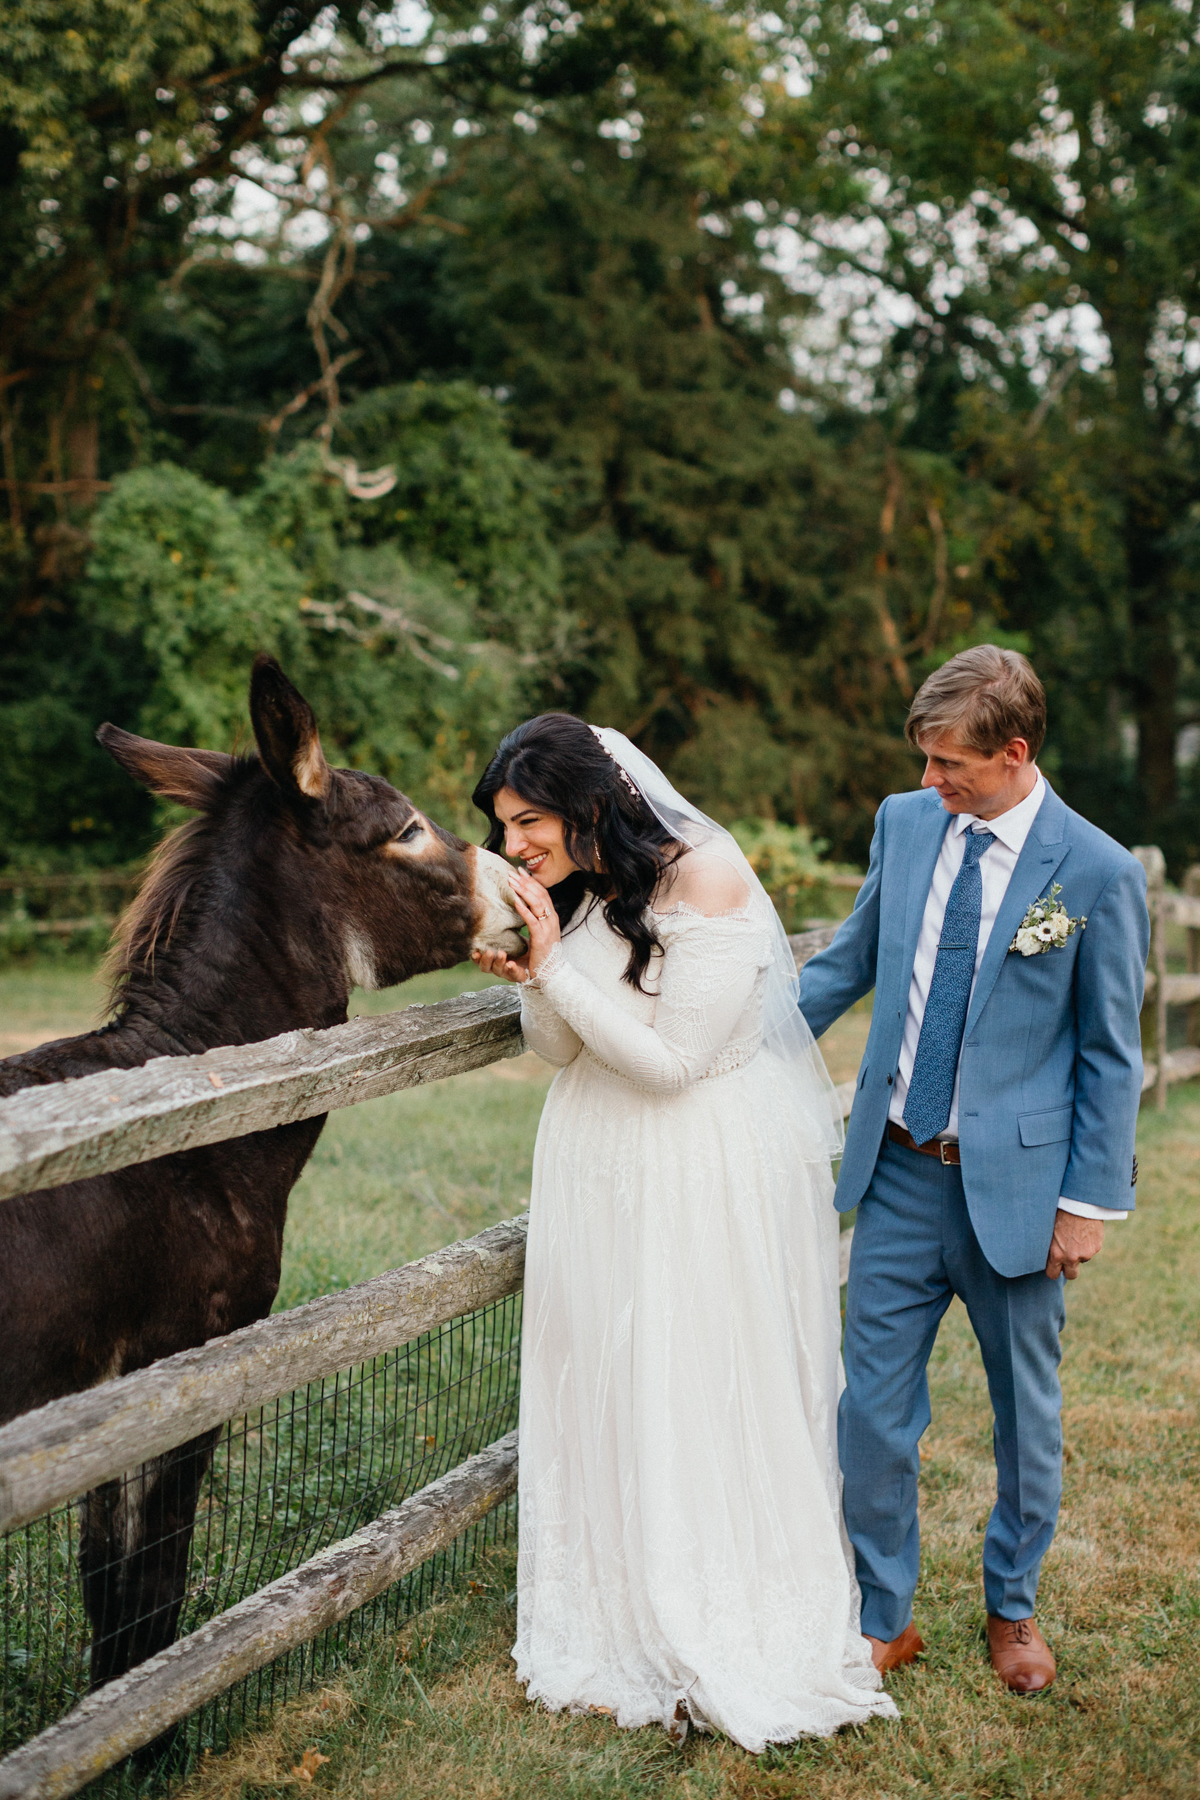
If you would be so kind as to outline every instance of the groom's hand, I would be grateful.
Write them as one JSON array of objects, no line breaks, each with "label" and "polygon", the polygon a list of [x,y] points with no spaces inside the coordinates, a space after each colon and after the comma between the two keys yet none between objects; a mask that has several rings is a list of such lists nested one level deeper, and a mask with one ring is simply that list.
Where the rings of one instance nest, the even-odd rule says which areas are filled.
[{"label": "groom's hand", "polygon": [[1055,1226],[1045,1272],[1048,1278],[1055,1279],[1062,1273],[1069,1281],[1077,1278],[1081,1265],[1095,1257],[1102,1248],[1104,1229],[1103,1221],[1081,1217],[1059,1209],[1056,1214]]}]

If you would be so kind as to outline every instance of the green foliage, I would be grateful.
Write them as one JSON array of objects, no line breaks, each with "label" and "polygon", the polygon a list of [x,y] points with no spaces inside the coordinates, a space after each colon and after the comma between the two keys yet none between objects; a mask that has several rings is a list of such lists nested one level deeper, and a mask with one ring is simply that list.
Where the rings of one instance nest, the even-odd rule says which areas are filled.
[{"label": "green foliage", "polygon": [[[144,735],[211,748],[245,747],[247,670],[261,648],[278,656],[315,705],[330,754],[343,763],[382,773],[452,825],[475,829],[468,798],[483,760],[511,721],[553,677],[571,625],[557,604],[557,563],[547,536],[539,475],[508,442],[496,405],[461,383],[436,391],[422,384],[374,394],[362,414],[345,414],[341,436],[363,456],[392,456],[397,485],[379,499],[359,500],[347,492],[347,462],[311,444],[266,463],[258,480],[241,499],[191,472],[163,462],[119,476],[96,511],[82,617],[141,671],[137,714],[123,721]],[[77,713],[60,727],[80,730]]]},{"label": "green foliage", "polygon": [[[225,170],[230,149],[256,113],[265,48],[283,7],[264,0],[168,0],[148,7],[137,0],[68,0],[49,8],[39,0],[15,0],[5,8],[0,66],[0,195],[7,237],[0,272],[0,353],[7,376],[3,398],[7,478],[30,483],[48,475],[58,484],[55,507],[88,502],[105,452],[129,460],[131,408],[138,394],[136,364],[125,335],[128,318],[153,297],[157,281],[187,254],[187,226],[211,200],[215,177]],[[30,537],[46,528],[50,505],[10,488],[5,551],[29,576]],[[305,11],[292,6],[293,27],[301,26]]]},{"label": "green foliage", "polygon": [[[79,776],[88,769],[92,750],[87,721],[64,696],[46,692],[5,705],[0,713],[0,840],[9,852],[5,861],[36,865],[45,858],[37,855],[35,848],[53,842],[70,856],[70,850],[85,842],[107,859],[112,856],[111,835],[104,830],[109,793],[97,792],[97,784]],[[13,857],[16,846],[34,851],[32,855]]]},{"label": "green foliage", "polygon": [[[1175,867],[1200,853],[1200,795],[1175,761],[1178,728],[1200,717],[1197,154],[1191,117],[1197,51],[1168,0],[1127,8],[933,0],[909,18],[876,0],[733,11],[695,0],[446,5],[397,29],[389,8],[317,8],[314,0],[209,0],[145,10],[122,0],[76,0],[51,15],[23,0],[5,21],[14,49],[0,82],[0,196],[12,229],[0,281],[0,422],[8,511],[0,590],[9,625],[0,659],[0,786],[29,782],[41,731],[45,806],[9,800],[7,855],[132,855],[147,815],[118,805],[87,743],[97,710],[223,737],[245,728],[234,665],[261,639],[304,669],[340,756],[385,771],[460,824],[488,742],[522,712],[562,704],[627,729],[715,814],[796,821],[861,861],[879,794],[915,778],[900,730],[914,686],[958,646],[986,638],[1028,645],[1051,694],[1046,766],[1066,798],[1121,836],[1162,840]],[[850,283],[865,300],[826,341],[825,370],[854,367],[860,391],[795,372],[810,309]],[[253,178],[279,210],[267,229],[232,204],[236,177]],[[174,508],[194,529],[182,562],[169,566],[155,533]],[[396,474],[390,494],[356,500],[347,459]],[[1102,328],[1094,354],[1063,333],[1086,303]],[[146,479],[146,534],[131,509],[130,475]],[[891,321],[864,357],[875,300]],[[780,271],[800,253],[804,293]]]},{"label": "green foliage", "polygon": [[868,558],[876,502],[870,484],[805,412],[784,410],[778,396],[789,380],[787,322],[797,303],[763,258],[759,226],[805,194],[809,154],[796,105],[764,75],[760,50],[731,16],[681,6],[670,14],[672,54],[656,59],[638,36],[640,9],[624,15],[630,59],[608,84],[543,100],[541,114],[482,147],[468,182],[446,203],[466,229],[442,254],[444,300],[481,380],[502,384],[515,435],[553,474],[567,597],[587,633],[589,657],[571,686],[571,704],[630,732],[715,813],[727,820],[749,810],[808,820],[839,842],[866,845],[880,773],[899,786],[909,781],[909,759],[897,741],[886,667],[864,663],[863,644],[877,632]]},{"label": "green foliage", "polygon": [[142,735],[209,748],[232,748],[245,724],[247,669],[258,649],[270,650],[302,677],[299,572],[248,528],[237,503],[224,491],[169,463],[120,476],[95,515],[85,612],[102,629],[144,662],[147,681],[135,728]]},{"label": "green foliage", "polygon": [[786,825],[774,820],[743,819],[731,824],[731,832],[773,901],[789,931],[801,930],[804,917],[823,912],[829,905],[828,877],[832,866],[821,859],[828,846],[824,840],[814,839],[807,827]]},{"label": "green foliage", "polygon": [[393,539],[409,558],[464,595],[510,646],[552,669],[569,651],[570,620],[558,604],[562,568],[549,531],[550,481],[544,469],[513,447],[502,408],[474,385],[464,381],[418,382],[373,389],[347,408],[339,421],[338,444],[345,438],[363,463],[386,465],[395,470],[396,485],[384,499],[362,505],[362,536],[368,544]]},{"label": "green foliage", "polygon": [[[826,129],[821,153],[831,167],[866,177],[849,215],[871,251],[857,258],[908,298],[914,323],[895,340],[891,368],[906,392],[905,438],[942,451],[991,482],[998,503],[995,526],[972,571],[977,609],[1030,634],[1037,659],[1049,677],[1059,767],[1073,797],[1119,832],[1162,841],[1177,864],[1200,849],[1200,814],[1176,767],[1177,730],[1200,712],[1200,606],[1190,521],[1200,502],[1197,401],[1200,378],[1200,143],[1194,126],[1200,47],[1173,0],[1106,1],[1089,7],[947,0],[907,13],[867,0],[850,31],[840,5],[805,7],[806,30],[828,40],[812,99]],[[1071,308],[1091,307],[1100,330],[1080,355],[1060,330]],[[1122,767],[1121,718],[1138,729],[1137,771]],[[1040,394],[1031,374],[1037,340],[1044,379]]]}]

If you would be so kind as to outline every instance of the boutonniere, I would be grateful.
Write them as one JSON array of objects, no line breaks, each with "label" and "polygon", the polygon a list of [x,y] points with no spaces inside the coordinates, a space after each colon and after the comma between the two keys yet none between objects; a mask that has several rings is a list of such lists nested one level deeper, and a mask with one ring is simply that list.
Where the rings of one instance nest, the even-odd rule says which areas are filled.
[{"label": "boutonniere", "polygon": [[1026,957],[1042,954],[1064,946],[1068,938],[1078,929],[1082,931],[1087,925],[1086,915],[1072,919],[1058,898],[1062,885],[1054,882],[1048,894],[1030,905],[1009,946],[1009,953],[1018,953]]}]

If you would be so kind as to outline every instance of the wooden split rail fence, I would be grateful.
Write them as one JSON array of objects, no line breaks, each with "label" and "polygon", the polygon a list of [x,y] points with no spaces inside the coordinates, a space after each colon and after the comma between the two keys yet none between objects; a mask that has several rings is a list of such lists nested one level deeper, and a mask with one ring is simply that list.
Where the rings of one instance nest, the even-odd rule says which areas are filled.
[{"label": "wooden split rail fence", "polygon": [[[0,1200],[334,1110],[520,1054],[519,996],[509,987],[497,987],[437,1004],[189,1057],[166,1057],[128,1071],[107,1071],[56,1086],[31,1089],[0,1102]],[[517,1219],[399,1269],[31,1412],[0,1429],[0,1534],[10,1532],[230,1418],[409,1342],[521,1289],[526,1227]],[[310,1640],[438,1553],[514,1491],[516,1480],[516,1434],[509,1433],[361,1530],[343,1539],[91,1695],[0,1763],[0,1800],[44,1800],[73,1793],[249,1673]],[[832,927],[793,938],[798,963],[831,941]],[[847,1112],[854,1083],[845,1083],[840,1097]]]},{"label": "wooden split rail fence", "polygon": [[[30,1089],[0,1102],[0,1203],[14,1196],[316,1115],[492,1063],[523,1051],[517,994],[497,987],[436,1004],[190,1057],[164,1057],[134,1070],[103,1072],[60,1085]],[[526,1225],[518,1219],[338,1294],[333,1294],[22,1416],[0,1430],[0,1534],[9,1532],[231,1417],[404,1344],[521,1289]],[[318,1635],[448,1546],[516,1489],[515,1433],[509,1433],[395,1507],[100,1689],[0,1762],[0,1800],[50,1800],[73,1793],[249,1673]],[[1187,978],[1166,975],[1165,927],[1173,919],[1200,940],[1200,893],[1185,907],[1162,886],[1160,853],[1143,851],[1151,877],[1157,1045],[1166,1048],[1165,1005],[1200,1004],[1200,955]],[[1200,1071],[1199,1051],[1160,1057],[1147,1079],[1162,1094],[1168,1081]],[[792,937],[798,967],[833,938],[828,925]],[[838,1091],[846,1115],[855,1087],[849,1080]]]},{"label": "wooden split rail fence", "polygon": [[[192,1057],[164,1057],[132,1071],[108,1071],[51,1087],[28,1089],[0,1103],[0,1200],[312,1116],[488,1064],[522,1052],[518,996],[498,987],[438,1004]],[[0,1533],[9,1532],[232,1417],[403,1345],[519,1290],[523,1280],[525,1225],[517,1220],[392,1272],[23,1415],[0,1430]],[[516,1434],[509,1433],[399,1505],[98,1690],[0,1762],[0,1798],[34,1800],[72,1794],[252,1671],[311,1640],[454,1542],[515,1490]]]},{"label": "wooden split rail fence", "polygon": [[[1200,865],[1194,865],[1185,872],[1181,892],[1167,889],[1164,853],[1156,846],[1141,846],[1132,851],[1146,869],[1148,906],[1151,920],[1151,939],[1143,1015],[1143,1039],[1147,1054],[1142,1092],[1153,1089],[1159,1110],[1166,1108],[1169,1085],[1200,1076]],[[1187,972],[1168,974],[1168,950],[1171,927],[1186,929]],[[1168,1048],[1169,1007],[1187,1007],[1186,1044],[1172,1052]]]},{"label": "wooden split rail fence", "polygon": [[102,869],[74,874],[28,874],[0,877],[0,943],[48,937],[66,940],[81,934],[109,931],[118,923],[121,909],[134,897],[145,871],[133,868],[120,870]]}]

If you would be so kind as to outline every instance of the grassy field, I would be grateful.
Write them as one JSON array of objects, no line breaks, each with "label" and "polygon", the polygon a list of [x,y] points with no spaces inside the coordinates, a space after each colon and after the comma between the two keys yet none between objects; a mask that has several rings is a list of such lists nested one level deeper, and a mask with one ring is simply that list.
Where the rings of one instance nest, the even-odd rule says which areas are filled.
[{"label": "grassy field", "polygon": [[[1174,1090],[1168,1114],[1143,1113],[1139,1212],[1130,1224],[1110,1228],[1104,1255],[1070,1290],[1064,1369],[1067,1480],[1060,1529],[1045,1569],[1039,1617],[1060,1658],[1060,1682],[1044,1697],[1023,1701],[1000,1690],[986,1666],[978,1559],[993,1486],[989,1409],[980,1361],[961,1306],[950,1309],[930,1368],[935,1420],[923,1448],[922,1497],[925,1561],[917,1617],[930,1649],[922,1664],[891,1679],[903,1719],[752,1758],[721,1741],[694,1739],[678,1753],[656,1729],[623,1734],[602,1718],[553,1717],[527,1705],[511,1674],[515,1554],[500,1551],[460,1597],[417,1619],[322,1691],[302,1698],[201,1770],[186,1800],[270,1800],[312,1789],[349,1800],[755,1800],[1192,1800],[1200,1791],[1200,1204],[1200,1085]],[[291,1205],[280,1305],[365,1277],[520,1210],[527,1199],[534,1132],[550,1070],[529,1056],[333,1115]],[[29,1039],[88,1027],[100,997],[86,972],[65,965],[0,973],[0,1032]],[[481,985],[470,967],[355,1000],[355,1010],[379,1011]],[[864,1006],[825,1042],[832,1073],[841,1080],[856,1067],[870,1014]]]},{"label": "grassy field", "polygon": [[1200,1791],[1200,1438],[1196,1408],[1200,1375],[1200,1091],[1176,1090],[1167,1116],[1144,1115],[1137,1221],[1111,1229],[1103,1256],[1070,1290],[1065,1363],[1066,1488],[1060,1529],[1044,1572],[1040,1617],[1060,1660],[1060,1681],[1043,1697],[1020,1700],[998,1687],[986,1664],[978,1563],[992,1488],[989,1408],[979,1359],[961,1306],[950,1309],[931,1365],[934,1417],[921,1473],[925,1566],[916,1615],[930,1649],[922,1664],[890,1678],[903,1718],[753,1758],[720,1741],[693,1739],[678,1753],[657,1729],[622,1734],[603,1718],[548,1716],[525,1703],[512,1675],[514,1556],[500,1553],[465,1595],[422,1617],[329,1687],[282,1710],[270,1727],[209,1764],[187,1789],[188,1800],[263,1800],[313,1789],[348,1800],[554,1800],[919,1800],[1193,1800]]}]

